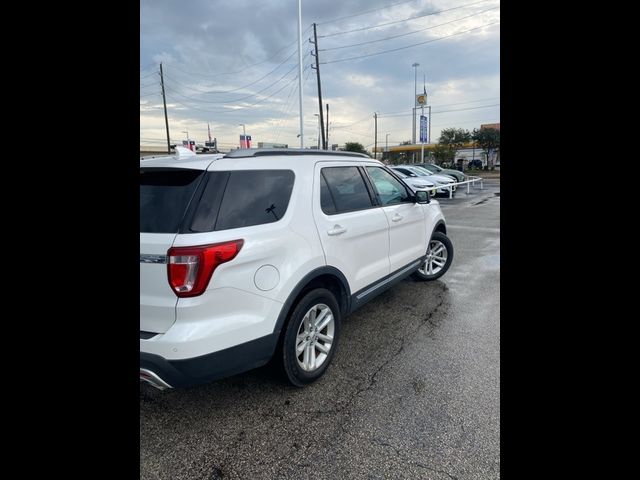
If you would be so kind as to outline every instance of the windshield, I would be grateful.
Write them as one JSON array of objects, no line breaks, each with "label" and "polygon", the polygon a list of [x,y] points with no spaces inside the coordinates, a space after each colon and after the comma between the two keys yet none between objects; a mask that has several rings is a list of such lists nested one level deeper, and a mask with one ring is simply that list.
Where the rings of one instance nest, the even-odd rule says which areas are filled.
[{"label": "windshield", "polygon": [[426,168],[418,166],[413,166],[412,169],[414,171],[419,175],[422,176],[428,175],[432,175],[433,173]]},{"label": "windshield", "polygon": [[396,169],[392,169],[396,175],[400,177],[401,178],[407,178],[407,175],[400,171]]},{"label": "windshield", "polygon": [[432,170],[435,170],[435,172],[439,172],[444,170],[440,167],[436,165],[430,164],[429,164],[426,166]]}]

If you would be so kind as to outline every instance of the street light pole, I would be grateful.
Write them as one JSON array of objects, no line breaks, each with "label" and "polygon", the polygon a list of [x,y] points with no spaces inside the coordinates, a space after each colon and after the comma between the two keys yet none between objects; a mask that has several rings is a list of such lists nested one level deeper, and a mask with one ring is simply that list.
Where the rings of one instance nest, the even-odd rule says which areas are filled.
[{"label": "street light pole", "polygon": [[316,116],[318,119],[318,149],[320,149],[320,136],[321,130],[320,121],[320,117],[318,113],[315,113],[314,116]]},{"label": "street light pole", "polygon": [[385,138],[385,152],[387,152],[387,161],[389,156],[388,153],[388,137],[390,134],[391,133],[386,133]]}]

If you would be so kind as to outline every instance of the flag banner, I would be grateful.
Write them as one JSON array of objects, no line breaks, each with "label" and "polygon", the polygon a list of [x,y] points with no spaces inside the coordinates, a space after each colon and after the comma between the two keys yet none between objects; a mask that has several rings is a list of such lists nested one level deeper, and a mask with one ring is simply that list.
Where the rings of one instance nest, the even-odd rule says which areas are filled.
[{"label": "flag banner", "polygon": [[240,148],[251,148],[251,137],[250,135],[246,135],[240,134]]}]

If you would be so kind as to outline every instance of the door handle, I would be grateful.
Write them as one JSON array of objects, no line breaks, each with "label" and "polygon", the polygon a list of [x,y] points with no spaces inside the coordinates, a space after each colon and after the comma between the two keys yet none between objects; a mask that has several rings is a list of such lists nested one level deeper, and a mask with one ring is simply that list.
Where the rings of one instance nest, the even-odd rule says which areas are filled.
[{"label": "door handle", "polygon": [[391,221],[397,222],[403,219],[403,216],[400,215],[396,213],[391,219],[393,220]]},{"label": "door handle", "polygon": [[348,230],[347,229],[337,224],[333,226],[333,228],[327,231],[328,235],[332,236],[339,235],[346,232]]}]

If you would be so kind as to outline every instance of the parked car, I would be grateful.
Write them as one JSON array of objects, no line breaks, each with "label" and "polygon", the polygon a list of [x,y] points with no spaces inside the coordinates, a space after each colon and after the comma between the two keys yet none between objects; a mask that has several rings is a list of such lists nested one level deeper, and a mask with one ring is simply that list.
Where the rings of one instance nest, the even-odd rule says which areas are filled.
[{"label": "parked car", "polygon": [[451,176],[455,178],[457,182],[461,182],[466,180],[466,175],[462,172],[458,170],[452,169],[444,169],[437,165],[428,163],[422,163],[420,164],[416,164],[417,166],[421,166],[426,169],[435,174],[447,175]]},{"label": "parked car", "polygon": [[430,195],[435,196],[437,192],[435,187],[436,185],[425,177],[421,177],[415,176],[411,177],[405,174],[400,171],[392,169],[393,173],[402,179],[402,181],[415,191],[421,189],[425,189],[429,191]]},{"label": "parked car", "polygon": [[[436,184],[437,188],[436,193],[449,195],[449,188],[445,188],[449,185],[455,183],[455,179],[449,176],[435,175],[428,171],[420,167],[416,167],[415,165],[400,165],[392,167],[394,171],[402,173],[411,177],[415,177],[421,179],[427,179]],[[455,192],[456,186],[454,185],[450,188]]]},{"label": "parked car", "polygon": [[450,267],[454,253],[440,205],[424,190],[412,190],[380,162],[358,153],[310,150],[238,149],[224,156],[187,153],[140,161],[140,380],[161,389],[205,383],[263,365],[273,358],[293,385],[303,386],[322,377],[333,358],[340,339],[342,318],[409,275],[426,282],[440,278]]},{"label": "parked car", "polygon": [[474,168],[477,169],[481,169],[483,166],[482,161],[478,159],[475,159],[468,162],[468,168],[470,169]]}]

